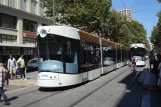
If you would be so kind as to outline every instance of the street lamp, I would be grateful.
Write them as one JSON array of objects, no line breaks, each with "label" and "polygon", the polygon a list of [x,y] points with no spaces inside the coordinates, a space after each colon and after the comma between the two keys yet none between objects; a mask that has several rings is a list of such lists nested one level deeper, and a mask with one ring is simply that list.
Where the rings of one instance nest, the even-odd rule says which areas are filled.
[{"label": "street lamp", "polygon": [[53,25],[56,25],[55,16],[55,1],[53,0]]}]

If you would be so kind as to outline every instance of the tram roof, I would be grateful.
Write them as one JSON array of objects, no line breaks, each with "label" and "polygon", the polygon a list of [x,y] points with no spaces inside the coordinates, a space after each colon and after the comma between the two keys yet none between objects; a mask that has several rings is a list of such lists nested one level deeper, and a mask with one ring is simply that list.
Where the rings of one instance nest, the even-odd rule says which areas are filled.
[{"label": "tram roof", "polygon": [[77,29],[73,27],[63,26],[56,26],[50,25],[52,26],[39,26],[37,30],[37,35],[39,35],[41,30],[43,29],[47,31],[48,34],[53,34],[62,36],[75,39],[86,41],[91,43],[95,43],[99,44],[100,42],[99,38],[100,39],[101,39],[103,45],[107,46],[111,46],[116,48],[125,50],[129,50],[129,48],[125,46],[123,46],[117,43],[107,40],[103,38],[101,38],[93,34]]},{"label": "tram roof", "polygon": [[79,37],[78,29],[74,28],[75,27],[61,26],[55,26],[51,25],[53,26],[39,26],[37,30],[37,35],[41,33],[39,32],[43,29],[46,30],[48,34],[53,34],[62,36],[66,37],[80,40],[80,35]]},{"label": "tram roof", "polygon": [[145,45],[146,44],[138,43],[133,43],[135,44],[131,44],[130,47],[131,48],[136,48],[134,47],[141,48],[147,50],[148,50]]},{"label": "tram roof", "polygon": [[111,46],[115,48],[115,42],[110,41],[103,38],[101,38],[102,45],[107,46]]},{"label": "tram roof", "polygon": [[88,42],[95,43],[99,44],[100,42],[99,41],[99,37],[97,36],[84,31],[79,30],[81,31],[79,31],[80,36],[80,40],[87,41]]}]

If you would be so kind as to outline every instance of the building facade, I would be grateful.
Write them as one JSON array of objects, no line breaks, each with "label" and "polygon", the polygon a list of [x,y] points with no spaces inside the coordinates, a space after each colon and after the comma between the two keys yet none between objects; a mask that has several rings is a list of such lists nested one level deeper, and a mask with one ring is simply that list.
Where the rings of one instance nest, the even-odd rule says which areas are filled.
[{"label": "building facade", "polygon": [[120,13],[122,15],[127,17],[127,20],[130,20],[128,21],[132,20],[132,10],[127,8],[125,9],[119,10],[118,13]]},{"label": "building facade", "polygon": [[30,59],[34,57],[36,54],[36,47],[35,49],[36,43],[36,31],[38,26],[45,25],[51,25],[52,23],[52,21],[43,17],[42,18],[43,12],[43,7],[42,2],[45,0],[0,0],[0,61],[4,62],[8,59],[9,55],[13,55],[17,60],[22,53],[25,57],[25,60],[27,60],[26,62]]}]

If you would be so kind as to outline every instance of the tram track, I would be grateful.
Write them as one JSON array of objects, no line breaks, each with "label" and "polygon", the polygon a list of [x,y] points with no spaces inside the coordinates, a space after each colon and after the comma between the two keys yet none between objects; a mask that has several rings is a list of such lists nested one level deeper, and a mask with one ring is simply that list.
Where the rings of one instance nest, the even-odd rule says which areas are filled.
[{"label": "tram track", "polygon": [[[117,107],[117,106],[121,100],[121,99],[125,94],[127,89],[131,87],[132,87],[132,85],[138,76],[139,75],[139,71],[138,71],[132,80],[129,85],[126,86],[122,93],[117,99],[114,103],[113,106],[113,107]],[[147,64],[143,67],[142,67],[140,71],[144,71],[142,70],[147,67],[148,64]]]},{"label": "tram track", "polygon": [[90,96],[103,87],[109,83],[113,80],[122,75],[129,70],[131,69],[129,68],[127,69],[121,73],[118,74],[111,79],[107,81],[103,84],[97,88],[87,94],[75,101],[71,103],[66,106],[62,106],[65,107],[74,107],[75,106]]},{"label": "tram track", "polygon": [[27,107],[32,105],[43,100],[53,96],[58,94],[64,91],[59,91],[57,92],[56,92],[52,94],[42,98],[30,103],[23,106],[21,107]]},{"label": "tram track", "polygon": [[[107,81],[103,84],[97,88],[87,94],[75,101],[66,106],[62,106],[65,107],[73,107],[88,97],[98,90],[102,88],[102,87],[106,85],[110,82],[118,77],[123,74],[127,71],[131,69],[129,68],[126,69],[126,70],[121,73],[118,74],[111,79]],[[60,92],[64,92],[64,90],[60,91],[58,91],[45,97],[39,99],[33,102],[27,104],[21,107],[28,107],[42,101],[50,97],[52,97],[56,95],[62,93]],[[39,91],[37,90],[33,90],[32,92],[21,94],[22,95],[28,94],[34,92]]]},{"label": "tram track", "polygon": [[[90,92],[85,95],[77,100],[71,103],[66,106],[62,106],[65,107],[72,107],[76,105],[91,95],[95,92],[102,88],[102,87],[106,85],[110,82],[123,74],[129,70],[130,70],[130,68],[126,68],[125,70],[120,73],[116,74],[114,77],[107,81],[102,84],[102,85]],[[38,96],[43,98],[35,99],[32,99],[36,101],[31,101],[27,104],[25,104],[22,106],[20,107],[28,107],[33,105],[46,99],[52,97],[61,93],[65,91],[66,90],[60,90],[62,91],[56,90],[55,92],[49,95],[45,94],[45,98],[44,95]],[[17,95],[17,97],[23,96],[23,97],[29,94],[35,95],[33,94],[37,95],[39,93],[36,93],[40,91],[37,89],[35,91],[35,89],[32,91],[28,92]]]},{"label": "tram track", "polygon": [[[66,90],[64,89],[65,90],[59,89],[53,89],[55,90],[52,89],[50,90],[44,90],[44,94],[46,92],[47,93],[51,93],[49,92],[53,91],[53,93],[49,95],[46,95],[46,96],[39,99],[35,101],[22,106],[20,107],[27,107],[38,102],[50,97],[51,97],[60,93]],[[25,96],[31,94],[33,95],[41,91],[37,88],[35,89],[34,89],[31,91],[23,93],[16,95],[15,95],[10,99],[14,98],[17,98]],[[40,97],[42,96],[37,96]],[[59,91],[60,90],[62,91]],[[32,97],[31,96],[31,98],[32,98]]]}]

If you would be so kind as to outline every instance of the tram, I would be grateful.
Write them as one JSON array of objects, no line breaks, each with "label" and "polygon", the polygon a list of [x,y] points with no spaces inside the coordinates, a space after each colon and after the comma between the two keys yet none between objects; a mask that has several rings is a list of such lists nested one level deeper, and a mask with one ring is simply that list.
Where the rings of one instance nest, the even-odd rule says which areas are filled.
[{"label": "tram", "polygon": [[146,48],[145,44],[139,43],[133,43],[135,44],[131,44],[130,47],[130,51],[131,55],[130,53],[131,58],[134,57],[137,59],[136,66],[145,66],[147,62],[146,54],[148,53],[148,49]]},{"label": "tram", "polygon": [[73,85],[79,84],[84,82],[93,80],[100,77],[102,75],[108,73],[108,72],[126,65],[129,60],[128,61],[128,56],[129,48],[121,45],[114,42],[109,41],[92,34],[82,31],[72,27],[58,26],[40,26],[37,30],[37,43],[38,65],[38,73],[37,84],[38,86],[43,88],[72,86]]}]

